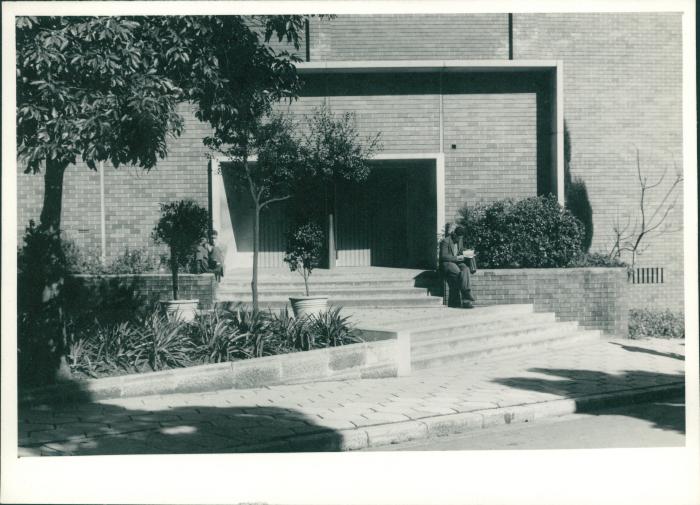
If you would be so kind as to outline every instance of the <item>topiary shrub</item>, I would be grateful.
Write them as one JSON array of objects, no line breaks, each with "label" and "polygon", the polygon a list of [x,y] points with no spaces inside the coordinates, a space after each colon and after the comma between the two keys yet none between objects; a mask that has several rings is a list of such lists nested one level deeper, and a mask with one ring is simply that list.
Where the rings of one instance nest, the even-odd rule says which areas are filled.
[{"label": "topiary shrub", "polygon": [[466,230],[466,245],[477,251],[480,266],[484,268],[552,268],[568,266],[574,258],[581,254],[584,232],[582,224],[569,212],[560,206],[553,195],[533,197],[517,201],[510,199],[501,200],[491,203],[463,207],[459,212],[459,222]]},{"label": "topiary shrub", "polygon": [[323,253],[324,241],[324,235],[321,227],[311,221],[299,226],[288,233],[287,240],[287,246],[284,260],[288,265],[291,271],[298,271],[304,279],[306,296],[309,296],[309,289],[308,280],[312,272],[319,264]]},{"label": "topiary shrub", "polygon": [[169,246],[173,293],[173,298],[177,301],[179,290],[178,274],[180,265],[193,255],[199,243],[206,238],[208,229],[209,219],[209,212],[191,200],[183,200],[161,205],[161,216],[151,235],[156,243],[163,243]]}]

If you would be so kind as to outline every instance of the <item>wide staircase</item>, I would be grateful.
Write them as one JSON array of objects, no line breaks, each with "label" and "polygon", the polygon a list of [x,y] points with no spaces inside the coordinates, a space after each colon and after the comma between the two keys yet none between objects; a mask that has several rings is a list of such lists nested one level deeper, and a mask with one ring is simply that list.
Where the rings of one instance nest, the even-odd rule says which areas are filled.
[{"label": "wide staircase", "polygon": [[[342,268],[314,271],[310,280],[311,295],[328,295],[330,305],[342,307],[342,314],[347,315],[358,330],[380,330],[410,333],[412,370],[418,370],[530,352],[541,352],[549,348],[577,345],[600,339],[600,331],[581,328],[576,321],[558,322],[554,313],[535,312],[532,304],[477,305],[471,309],[448,308],[442,305],[442,296],[439,288],[440,280],[434,272],[416,270],[374,267],[370,268]],[[259,301],[261,309],[279,311],[288,306],[290,297],[304,295],[304,284],[301,275],[283,270],[261,269],[259,279]],[[251,274],[249,270],[227,272],[218,289],[217,302],[224,305],[251,304],[250,286]]]},{"label": "wide staircase", "polygon": [[[330,306],[373,308],[424,307],[441,307],[441,297],[431,293],[435,293],[438,278],[434,272],[411,269],[385,268],[340,267],[332,270],[316,269],[309,279],[310,295],[328,296]],[[287,269],[260,269],[258,282],[259,304],[261,308],[276,311],[288,306],[290,297],[305,295],[303,278],[297,272],[291,272]],[[218,287],[216,297],[217,303],[232,304],[242,303],[248,304],[252,303],[250,270],[227,271]]]},{"label": "wide staircase", "polygon": [[390,311],[346,310],[361,328],[406,332],[410,335],[412,369],[418,370],[516,354],[542,351],[552,348],[578,345],[601,338],[600,331],[581,328],[576,321],[561,322],[556,320],[555,313],[535,313],[531,304],[512,304],[477,307],[467,310],[442,307],[438,309],[398,309]]}]

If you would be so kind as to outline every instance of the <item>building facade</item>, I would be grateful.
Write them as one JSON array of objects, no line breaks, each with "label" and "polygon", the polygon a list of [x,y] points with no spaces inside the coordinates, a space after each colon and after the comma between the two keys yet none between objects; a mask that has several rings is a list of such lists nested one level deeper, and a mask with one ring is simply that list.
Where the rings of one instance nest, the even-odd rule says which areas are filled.
[{"label": "building facade", "polygon": [[[614,226],[638,223],[640,191],[636,159],[643,177],[662,183],[645,195],[651,213],[661,202],[676,173],[682,170],[682,37],[680,13],[558,14],[500,14],[380,15],[340,15],[332,19],[312,18],[298,55],[306,61],[298,66],[306,85],[297,101],[279,106],[300,118],[325,103],[333,112],[353,111],[363,135],[381,132],[383,148],[376,160],[373,178],[366,186],[337,188],[336,221],[337,263],[344,266],[367,265],[429,267],[441,224],[452,221],[461,206],[508,197],[519,198],[554,192],[563,202],[565,174],[584,183],[593,213],[592,251],[608,252],[615,242]],[[104,198],[100,192],[100,175],[81,165],[67,169],[64,187],[63,229],[83,247],[99,250],[102,244],[101,209],[104,203],[106,256],[111,259],[128,248],[153,248],[150,233],[158,217],[159,203],[189,197],[211,208],[213,219],[227,250],[228,266],[245,266],[250,260],[251,227],[245,197],[234,195],[217,169],[227,160],[210,160],[201,140],[209,130],[183,105],[186,127],[182,136],[170,142],[168,158],[148,173],[135,168],[104,169]],[[663,281],[633,286],[637,306],[655,305],[681,310],[683,301],[682,187],[676,188],[677,203],[666,219],[667,234],[648,238],[647,247],[636,261],[639,268],[663,268]],[[281,265],[286,214],[280,205],[263,218],[263,266]],[[18,232],[39,215],[43,184],[41,176],[18,174]],[[390,246],[380,238],[387,228],[395,235]]]}]

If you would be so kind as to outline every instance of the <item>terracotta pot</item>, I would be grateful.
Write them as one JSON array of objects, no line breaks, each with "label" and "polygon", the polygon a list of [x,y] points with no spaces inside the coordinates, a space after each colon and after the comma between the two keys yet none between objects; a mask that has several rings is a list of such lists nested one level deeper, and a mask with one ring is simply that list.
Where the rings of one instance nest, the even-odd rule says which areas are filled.
[{"label": "terracotta pot", "polygon": [[290,301],[294,315],[298,318],[312,315],[316,315],[326,310],[328,298],[324,296],[304,296],[291,298]]},{"label": "terracotta pot", "polygon": [[186,299],[182,300],[171,300],[164,302],[166,305],[166,310],[169,316],[175,317],[182,321],[188,322],[194,320],[197,313],[197,309],[199,301],[198,299]]}]

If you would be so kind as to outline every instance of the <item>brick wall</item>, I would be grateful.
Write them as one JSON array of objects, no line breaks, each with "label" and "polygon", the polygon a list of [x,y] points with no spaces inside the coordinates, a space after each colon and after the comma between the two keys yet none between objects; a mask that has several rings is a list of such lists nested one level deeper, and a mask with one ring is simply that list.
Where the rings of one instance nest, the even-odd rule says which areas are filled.
[{"label": "brick wall", "polygon": [[[125,248],[147,248],[154,252],[162,250],[154,245],[150,235],[159,217],[159,204],[190,197],[208,209],[208,184],[207,171],[208,161],[202,139],[209,131],[207,127],[195,119],[189,107],[184,105],[179,108],[186,122],[181,137],[168,142],[169,156],[148,172],[135,167],[121,167],[117,170],[105,163],[105,202],[107,249],[108,262],[124,252]],[[83,162],[68,168],[65,173],[62,218],[62,228],[68,237],[75,239],[81,247],[91,250],[99,254],[101,245],[100,224],[100,189],[99,174],[90,170]],[[18,197],[17,231],[19,244],[30,218],[38,221],[43,195],[43,174],[23,174],[20,166],[17,179]]]},{"label": "brick wall", "polygon": [[479,304],[512,304],[519,303],[534,304],[535,311],[546,312],[554,312],[560,321],[577,321],[585,328],[602,330],[606,334],[621,337],[628,337],[628,315],[629,305],[627,276],[625,268],[576,268],[574,269],[516,269],[480,270],[473,277],[473,285]]},{"label": "brick wall", "polygon": [[[682,169],[682,68],[681,15],[677,13],[588,13],[584,14],[514,14],[514,58],[519,59],[539,58],[563,60],[564,82],[564,114],[571,145],[571,173],[585,182],[593,210],[594,228],[592,251],[608,251],[613,243],[612,229],[617,216],[624,225],[630,217],[630,228],[638,218],[639,184],[637,179],[635,147],[639,148],[642,172],[653,184],[666,172],[664,182],[646,196],[650,209],[654,209],[664,196],[675,171]],[[637,259],[638,267],[664,267],[667,279],[663,287],[633,287],[633,304],[651,303],[670,308],[683,306],[683,238],[681,230],[663,236],[644,239],[648,247]],[[682,192],[678,191],[678,204],[667,220],[671,229],[682,230]]]},{"label": "brick wall", "polygon": [[[520,198],[536,195],[541,174],[549,171],[549,144],[540,142],[548,139],[548,104],[544,99],[544,79],[537,72],[505,77],[501,74],[455,74],[443,79],[443,108],[445,167],[445,219],[452,222],[463,205],[509,197]],[[309,114],[325,100],[333,112],[353,111],[362,137],[381,133],[382,154],[401,153],[435,153],[440,151],[440,78],[434,74],[409,74],[353,74],[306,77],[306,85],[302,98],[283,109],[299,116]]]},{"label": "brick wall", "polygon": [[389,15],[340,15],[333,19],[312,19],[310,27],[311,61],[437,59],[500,59],[508,57],[508,18],[506,13],[496,14]]},{"label": "brick wall", "polygon": [[[137,294],[144,297],[150,301],[166,301],[172,299],[172,278],[170,274],[142,274],[140,275],[106,275],[102,276],[82,275],[73,275],[73,282],[78,282],[88,289],[94,289],[101,285],[108,285],[112,288],[119,286],[127,286]],[[179,299],[199,299],[199,309],[209,309],[213,307],[215,296],[215,292],[217,284],[213,274],[179,274]]]}]

